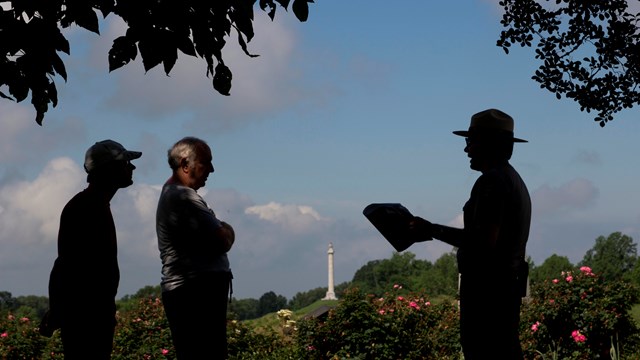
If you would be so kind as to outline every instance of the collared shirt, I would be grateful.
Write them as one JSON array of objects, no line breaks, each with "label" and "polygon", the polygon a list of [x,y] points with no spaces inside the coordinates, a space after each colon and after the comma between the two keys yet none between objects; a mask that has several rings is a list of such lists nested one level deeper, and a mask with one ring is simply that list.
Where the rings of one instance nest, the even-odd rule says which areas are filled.
[{"label": "collared shirt", "polygon": [[[515,274],[525,257],[526,244],[528,239],[531,217],[531,200],[525,184],[515,169],[507,162],[482,174],[477,180],[472,189],[470,197],[464,207],[464,220],[465,242],[458,250],[458,263],[459,271],[463,274],[481,273],[488,271],[494,271]],[[489,247],[489,240],[484,238],[488,226],[497,226],[499,232],[495,248]]]},{"label": "collared shirt", "polygon": [[198,275],[213,272],[230,272],[229,262],[222,239],[218,238],[219,229],[222,225],[206,202],[195,190],[182,185],[167,183],[163,187],[159,201],[156,216],[156,229],[158,240],[158,245],[162,262],[162,278],[161,285],[163,291],[170,291],[180,286],[188,279],[197,277]]}]

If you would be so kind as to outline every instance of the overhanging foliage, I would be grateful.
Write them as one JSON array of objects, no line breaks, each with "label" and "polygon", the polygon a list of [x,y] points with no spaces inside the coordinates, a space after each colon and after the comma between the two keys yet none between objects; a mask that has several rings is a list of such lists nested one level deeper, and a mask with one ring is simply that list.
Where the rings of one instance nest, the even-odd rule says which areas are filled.
[{"label": "overhanging foliage", "polygon": [[614,114],[626,108],[630,108],[640,103],[640,93],[638,89],[640,82],[640,35],[638,27],[639,14],[630,13],[627,0],[584,1],[566,0],[504,0],[499,2],[505,11],[501,24],[505,27],[497,43],[508,55],[511,45],[518,44],[523,47],[536,47],[535,56],[541,63],[532,78],[543,88],[555,94],[559,100],[564,96],[577,102],[581,111],[598,112],[594,119],[602,127],[614,118]]},{"label": "overhanging foliage", "polygon": [[[247,47],[254,35],[253,25],[255,0],[217,0],[213,1],[185,0],[38,0],[25,1],[0,1],[0,61],[0,89],[6,85],[8,93],[0,91],[0,97],[18,102],[25,100],[31,92],[31,101],[36,111],[36,122],[41,125],[50,103],[54,108],[58,101],[57,90],[54,79],[57,75],[67,80],[66,68],[58,53],[70,54],[69,42],[60,30],[76,25],[99,35],[99,13],[104,19],[111,14],[121,17],[127,25],[125,34],[115,39],[108,55],[110,71],[116,70],[140,56],[146,72],[162,63],[166,75],[170,73],[178,58],[178,52],[204,59],[206,63],[206,74],[213,77],[213,88],[221,94],[230,95],[232,72],[223,59],[223,50],[227,38],[237,33],[237,41],[248,56],[257,56],[250,53]],[[314,0],[259,0],[259,6],[273,21],[278,5],[286,10],[290,7],[298,20],[305,22],[308,17],[308,4]]]}]

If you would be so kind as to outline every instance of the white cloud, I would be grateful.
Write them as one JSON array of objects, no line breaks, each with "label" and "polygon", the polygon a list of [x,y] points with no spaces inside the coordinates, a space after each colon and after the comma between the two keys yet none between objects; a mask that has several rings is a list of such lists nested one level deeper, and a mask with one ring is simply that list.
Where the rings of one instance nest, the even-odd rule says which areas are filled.
[{"label": "white cloud", "polygon": [[10,184],[0,189],[0,209],[2,217],[0,219],[0,236],[4,242],[24,243],[50,243],[55,241],[58,229],[60,212],[70,197],[81,187],[85,177],[84,171],[69,158],[52,159],[34,181],[22,181]]},{"label": "white cloud", "polygon": [[300,233],[306,231],[316,223],[323,221],[319,213],[309,206],[293,205],[285,205],[274,202],[271,202],[265,205],[258,205],[247,208],[244,212],[249,215],[256,215],[261,219],[283,226],[283,227],[296,233]]},{"label": "white cloud", "polygon": [[534,191],[532,197],[533,210],[535,214],[543,216],[553,216],[562,211],[571,210],[579,210],[588,208],[593,204],[599,193],[598,189],[595,187],[591,181],[584,179],[575,179],[558,187],[553,187],[548,185],[544,185]]}]

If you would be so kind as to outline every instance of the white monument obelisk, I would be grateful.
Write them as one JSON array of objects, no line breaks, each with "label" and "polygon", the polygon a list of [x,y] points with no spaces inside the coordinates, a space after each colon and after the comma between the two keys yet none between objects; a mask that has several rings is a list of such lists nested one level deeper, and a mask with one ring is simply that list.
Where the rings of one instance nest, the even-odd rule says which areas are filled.
[{"label": "white monument obelisk", "polygon": [[328,289],[326,295],[322,300],[337,300],[334,290],[334,258],[333,260],[334,251],[332,243],[330,243],[327,254],[328,254]]}]

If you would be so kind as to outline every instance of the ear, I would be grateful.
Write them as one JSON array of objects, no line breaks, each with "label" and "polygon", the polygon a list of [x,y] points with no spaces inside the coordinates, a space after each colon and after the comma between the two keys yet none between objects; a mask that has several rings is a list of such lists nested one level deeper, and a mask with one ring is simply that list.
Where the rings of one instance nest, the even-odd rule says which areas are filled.
[{"label": "ear", "polygon": [[189,173],[190,169],[188,162],[186,158],[182,158],[180,162],[180,167],[184,173]]}]

